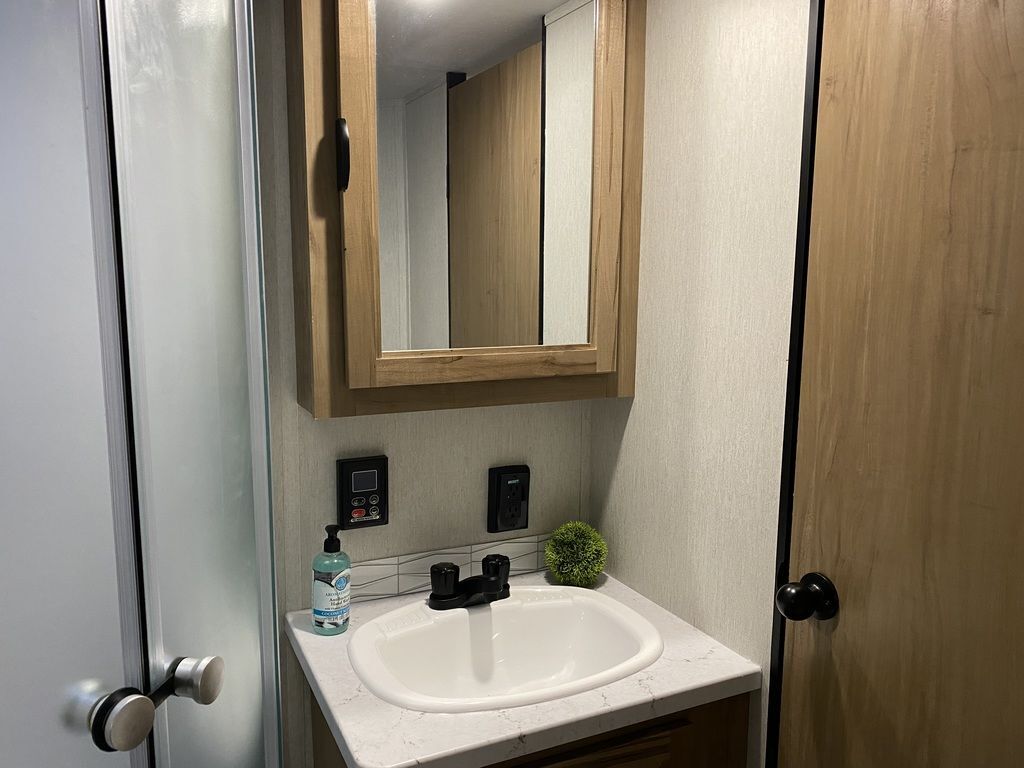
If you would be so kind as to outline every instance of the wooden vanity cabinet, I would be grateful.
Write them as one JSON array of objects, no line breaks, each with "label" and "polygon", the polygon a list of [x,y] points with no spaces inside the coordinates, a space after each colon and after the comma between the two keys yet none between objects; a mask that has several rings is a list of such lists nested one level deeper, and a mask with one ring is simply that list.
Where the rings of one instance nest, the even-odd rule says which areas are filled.
[{"label": "wooden vanity cabinet", "polygon": [[746,764],[747,753],[748,695],[741,695],[597,736],[560,747],[497,764],[491,768],[679,768],[743,768]]},{"label": "wooden vanity cabinet", "polygon": [[[742,768],[746,765],[749,694],[743,694],[547,750],[496,764],[490,768],[678,768]],[[314,761],[315,768],[347,768],[314,697],[312,702]]]}]

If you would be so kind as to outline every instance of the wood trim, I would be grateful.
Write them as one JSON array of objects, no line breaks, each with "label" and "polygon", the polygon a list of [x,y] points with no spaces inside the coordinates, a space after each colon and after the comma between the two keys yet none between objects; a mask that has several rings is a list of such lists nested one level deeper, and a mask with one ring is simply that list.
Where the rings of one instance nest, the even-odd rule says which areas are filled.
[{"label": "wood trim", "polygon": [[618,323],[619,273],[619,255],[622,215],[622,176],[625,78],[626,14],[625,0],[598,0],[598,28],[595,56],[594,150],[593,183],[589,340],[598,350],[598,373],[615,371]]},{"label": "wood trim", "polygon": [[314,414],[328,414],[345,408],[339,401],[344,385],[344,328],[342,312],[331,310],[342,305],[341,224],[338,212],[333,135],[337,111],[336,96],[337,80],[335,28],[336,24],[336,0],[299,0],[285,4],[291,217],[298,402]]},{"label": "wood trim", "polygon": [[593,399],[606,397],[611,386],[610,375],[601,375],[457,383],[386,387],[357,390],[344,390],[345,398],[340,410],[319,418],[462,408]]},{"label": "wood trim", "polygon": [[590,345],[569,345],[556,347],[500,347],[459,350],[389,352],[377,361],[376,382],[381,387],[415,384],[428,384],[443,381],[448,383],[558,377],[591,374],[596,373],[597,351]]},{"label": "wood trim", "polygon": [[[643,137],[645,0],[601,0],[623,3],[627,12],[620,252],[617,257],[619,285],[615,372],[606,374],[586,373],[550,376],[542,370],[544,378],[353,388],[346,381],[345,314],[342,308],[352,305],[343,299],[341,218],[335,176],[334,120],[338,115],[337,4],[354,0],[298,0],[286,4],[290,171],[298,400],[316,419],[397,412],[631,396],[634,388]],[[459,356],[473,356],[476,350],[459,350]],[[353,182],[358,172],[353,165]]]},{"label": "wood trim", "polygon": [[646,54],[646,18],[647,0],[628,0],[626,7],[626,35],[622,175],[622,210],[619,253],[619,282],[615,382],[608,394],[614,397],[634,396],[635,382],[640,249],[641,242]]},{"label": "wood trim", "polygon": [[351,141],[351,176],[348,190],[341,195],[341,217],[344,240],[344,282],[348,386],[354,388],[377,386],[375,362],[381,355],[381,311],[379,257],[379,190],[377,160],[376,63],[376,41],[375,20],[368,0],[338,0],[337,39],[338,61],[337,95],[339,109],[338,116],[347,119]]}]

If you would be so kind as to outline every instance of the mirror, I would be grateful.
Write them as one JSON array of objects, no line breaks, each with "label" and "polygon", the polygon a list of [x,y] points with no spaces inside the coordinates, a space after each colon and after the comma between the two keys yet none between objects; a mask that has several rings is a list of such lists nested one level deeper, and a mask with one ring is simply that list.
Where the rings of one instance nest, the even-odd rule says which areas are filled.
[{"label": "mirror", "polygon": [[386,351],[588,343],[590,288],[596,1],[587,0],[376,0],[377,125],[379,192],[379,249],[382,349]]}]

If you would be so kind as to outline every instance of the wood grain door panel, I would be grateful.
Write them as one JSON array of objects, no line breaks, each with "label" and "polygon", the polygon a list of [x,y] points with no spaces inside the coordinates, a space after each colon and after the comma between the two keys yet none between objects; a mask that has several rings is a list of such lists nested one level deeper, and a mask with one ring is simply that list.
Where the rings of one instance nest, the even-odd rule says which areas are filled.
[{"label": "wood grain door panel", "polygon": [[539,345],[540,275],[542,44],[538,43],[449,90],[450,342],[452,348]]},{"label": "wood grain door panel", "polygon": [[1019,721],[1024,709],[1024,579],[1018,565],[1024,560],[1024,3],[834,0],[825,4],[790,571],[791,577],[819,569],[838,587],[842,606],[837,620],[788,625],[780,738],[782,766],[1020,766],[1024,737]]}]

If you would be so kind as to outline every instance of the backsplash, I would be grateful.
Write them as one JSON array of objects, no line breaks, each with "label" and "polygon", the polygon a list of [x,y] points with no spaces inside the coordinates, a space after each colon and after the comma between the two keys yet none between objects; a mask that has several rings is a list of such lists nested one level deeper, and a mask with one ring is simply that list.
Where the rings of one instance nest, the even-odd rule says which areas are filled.
[{"label": "backsplash", "polygon": [[460,567],[462,577],[480,575],[480,561],[489,554],[503,554],[510,559],[511,567],[510,574],[514,576],[545,569],[544,549],[550,533],[446,548],[430,551],[377,559],[353,564],[352,569],[352,600],[358,602],[430,590],[430,567],[437,562],[452,562]]}]

